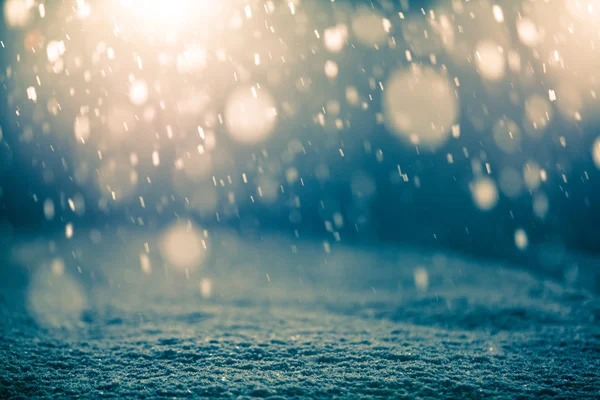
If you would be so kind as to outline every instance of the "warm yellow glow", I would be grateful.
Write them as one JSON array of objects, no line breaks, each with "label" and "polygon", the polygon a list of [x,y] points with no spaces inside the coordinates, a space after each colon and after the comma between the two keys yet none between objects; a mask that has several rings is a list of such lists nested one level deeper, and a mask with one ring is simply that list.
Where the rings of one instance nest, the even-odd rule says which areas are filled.
[{"label": "warm yellow glow", "polygon": [[155,25],[176,25],[187,22],[193,19],[205,18],[211,16],[218,10],[220,2],[209,0],[171,0],[167,1],[161,0],[119,0],[120,5],[132,14],[133,18]]},{"label": "warm yellow glow", "polygon": [[30,21],[32,17],[32,11],[34,8],[34,2],[30,0],[7,0],[4,4],[4,16],[8,26],[17,28],[26,26]]}]

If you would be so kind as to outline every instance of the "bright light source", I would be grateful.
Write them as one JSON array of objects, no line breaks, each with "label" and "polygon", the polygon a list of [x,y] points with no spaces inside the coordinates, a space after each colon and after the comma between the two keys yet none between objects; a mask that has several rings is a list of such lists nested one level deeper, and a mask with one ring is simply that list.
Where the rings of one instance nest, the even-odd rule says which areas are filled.
[{"label": "bright light source", "polygon": [[4,16],[8,26],[17,28],[26,26],[30,21],[32,17],[32,11],[34,4],[34,2],[30,0],[7,0],[4,4]]},{"label": "bright light source", "polygon": [[120,5],[132,13],[132,18],[156,25],[177,25],[188,22],[192,19],[200,18],[204,19],[213,15],[220,8],[219,1],[205,0],[119,0]]}]

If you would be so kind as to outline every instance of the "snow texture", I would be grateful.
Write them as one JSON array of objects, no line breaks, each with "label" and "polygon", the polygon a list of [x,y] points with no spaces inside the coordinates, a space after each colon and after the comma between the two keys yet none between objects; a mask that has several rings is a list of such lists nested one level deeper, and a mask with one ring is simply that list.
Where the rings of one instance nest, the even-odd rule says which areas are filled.
[{"label": "snow texture", "polygon": [[[334,246],[328,255],[320,243],[296,243],[295,249],[284,239],[243,240],[224,234],[212,240],[212,260],[200,270],[176,273],[152,257],[152,274],[141,273],[138,248],[151,239],[127,233],[97,245],[56,241],[53,255],[45,242],[13,243],[0,274],[0,398],[448,398],[598,398],[600,394],[600,304],[596,294],[546,278],[544,274],[449,254],[392,248],[367,249]],[[46,273],[50,265],[39,261],[64,256],[64,272],[58,278]],[[427,271],[428,282],[415,285],[414,270]],[[212,281],[212,295],[201,294],[199,280]],[[65,293],[76,294],[63,312]]]}]

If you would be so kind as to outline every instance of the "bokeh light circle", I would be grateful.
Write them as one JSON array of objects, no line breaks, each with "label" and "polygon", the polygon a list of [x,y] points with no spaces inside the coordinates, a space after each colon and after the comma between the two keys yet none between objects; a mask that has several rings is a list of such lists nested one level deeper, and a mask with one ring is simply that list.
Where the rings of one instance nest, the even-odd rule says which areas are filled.
[{"label": "bokeh light circle", "polygon": [[480,210],[484,211],[488,211],[494,208],[498,201],[498,189],[494,181],[491,178],[486,177],[480,178],[473,182],[471,186],[471,191],[474,203]]},{"label": "bokeh light circle", "polygon": [[597,168],[600,169],[600,137],[598,137],[595,141],[593,145],[592,153],[593,157],[593,160]]},{"label": "bokeh light circle", "polygon": [[482,41],[477,44],[475,52],[475,59],[477,68],[481,76],[486,79],[492,81],[496,81],[502,79],[504,76],[506,68],[506,61],[503,49],[495,43],[490,41]]},{"label": "bokeh light circle", "polygon": [[161,253],[163,257],[168,264],[179,270],[191,269],[200,266],[206,258],[208,254],[206,241],[204,239],[200,230],[191,223],[187,223],[179,222],[168,228],[162,235],[160,243]]},{"label": "bokeh light circle", "polygon": [[247,144],[260,142],[268,137],[273,131],[276,125],[277,119],[277,113],[274,100],[267,90],[263,89],[259,90],[254,87],[243,86],[235,90],[228,99],[225,108],[225,121],[228,132],[236,141]]},{"label": "bokeh light circle", "polygon": [[414,144],[423,144],[428,146],[437,147],[443,145],[448,139],[452,126],[457,120],[459,113],[458,98],[453,88],[447,79],[432,68],[426,67],[415,67],[409,70],[400,71],[392,75],[385,87],[383,106],[386,125],[391,131],[404,138],[408,139]]}]

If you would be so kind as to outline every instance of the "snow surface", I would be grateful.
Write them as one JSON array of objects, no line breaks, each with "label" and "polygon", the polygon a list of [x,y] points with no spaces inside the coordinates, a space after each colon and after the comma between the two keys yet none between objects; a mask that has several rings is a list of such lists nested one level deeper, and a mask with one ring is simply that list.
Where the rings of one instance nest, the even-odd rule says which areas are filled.
[{"label": "snow surface", "polygon": [[[600,394],[600,305],[598,295],[519,268],[424,250],[333,246],[329,255],[320,243],[268,239],[241,239],[228,233],[212,238],[210,260],[201,268],[183,273],[165,267],[151,250],[152,274],[141,271],[139,255],[146,241],[153,250],[155,239],[124,231],[94,246],[87,240],[56,240],[49,250],[48,241],[14,241],[0,269],[0,398],[191,398],[195,397],[338,398],[491,398],[598,398]],[[201,293],[200,280],[210,280],[213,293]],[[64,272],[51,262],[58,256],[64,261]],[[419,271],[419,283],[415,285],[415,268]]]}]

